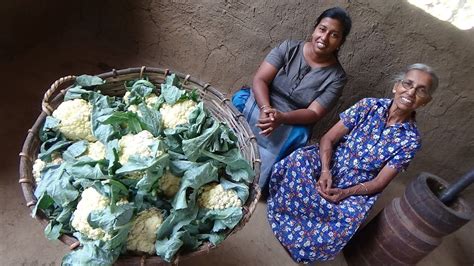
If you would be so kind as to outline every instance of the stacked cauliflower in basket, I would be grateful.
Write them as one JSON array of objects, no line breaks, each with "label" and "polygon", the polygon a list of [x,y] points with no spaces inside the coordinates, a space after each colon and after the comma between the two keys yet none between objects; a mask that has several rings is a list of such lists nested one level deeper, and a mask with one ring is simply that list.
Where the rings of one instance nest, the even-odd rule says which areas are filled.
[{"label": "stacked cauliflower in basket", "polygon": [[172,75],[167,77],[160,90],[156,89],[154,84],[145,79],[127,81],[124,86],[126,90],[124,97],[114,97],[103,95],[100,90],[105,81],[94,76],[79,76],[74,85],[68,89],[64,100],[52,114],[47,117],[40,133],[42,143],[38,157],[33,166],[33,174],[37,182],[35,194],[38,200],[32,215],[42,212],[51,220],[45,230],[48,239],[56,239],[62,234],[72,234],[80,241],[81,247],[65,256],[62,263],[66,265],[110,265],[122,254],[155,254],[170,262],[180,249],[194,250],[206,241],[216,244],[222,241],[231,229],[237,225],[243,215],[242,207],[249,195],[249,186],[254,174],[249,164],[241,155],[236,138],[227,125],[214,119],[206,110],[194,91],[190,92],[180,89],[179,79]]}]

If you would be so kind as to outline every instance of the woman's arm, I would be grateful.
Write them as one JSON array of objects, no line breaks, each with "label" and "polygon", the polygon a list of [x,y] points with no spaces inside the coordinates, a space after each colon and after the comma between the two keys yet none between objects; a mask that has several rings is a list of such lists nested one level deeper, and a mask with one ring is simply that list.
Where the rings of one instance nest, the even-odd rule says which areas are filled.
[{"label": "woman's arm", "polygon": [[[312,124],[316,122],[322,118],[327,112],[327,111],[321,104],[316,101],[313,101],[308,108],[304,109],[298,109],[293,111],[287,112],[275,112],[275,122],[282,124]],[[266,110],[267,112],[271,112],[271,110]]]},{"label": "woman's arm", "polygon": [[266,107],[271,108],[270,101],[269,92],[271,83],[275,77],[278,71],[278,69],[269,63],[265,61],[263,61],[256,73],[253,80],[253,84],[252,91],[259,108],[264,109]]},{"label": "woman's arm", "polygon": [[288,112],[280,112],[276,109],[272,108],[265,108],[261,111],[267,115],[260,118],[258,122],[257,127],[261,128],[262,130],[261,134],[268,135],[281,124],[312,124],[316,122],[320,119],[327,113],[326,109],[321,106],[317,101],[313,101],[313,103],[306,109],[300,109]]},{"label": "woman's arm", "polygon": [[260,121],[273,121],[274,117],[273,113],[268,113],[265,111],[272,109],[270,102],[270,85],[279,70],[276,67],[265,61],[263,61],[256,73],[253,80],[253,84],[252,91],[254,95],[255,99],[260,110],[259,121],[256,125],[262,130],[258,134],[269,135],[276,126],[269,123],[261,123]]},{"label": "woman's arm", "polygon": [[355,185],[351,187],[345,189],[335,188],[331,188],[326,191],[318,191],[323,197],[332,202],[336,203],[350,196],[355,195],[369,195],[378,193],[383,191],[385,188],[398,173],[398,170],[392,167],[385,165],[375,178],[373,180]]},{"label": "woman's arm", "polygon": [[320,148],[321,171],[321,175],[318,181],[318,187],[323,191],[327,191],[331,188],[332,182],[332,175],[330,171],[330,164],[333,152],[334,145],[338,143],[341,138],[345,135],[349,133],[349,129],[345,127],[342,121],[338,121],[320,140]]},{"label": "woman's arm", "polygon": [[279,112],[276,108],[269,109],[265,108],[263,111],[267,113],[268,115],[259,120],[258,127],[262,128],[261,134],[268,135],[281,124],[288,124],[293,125],[297,124],[304,125],[313,124],[320,120],[332,107],[340,97],[343,88],[347,80],[344,76],[333,81],[318,98],[313,101],[307,108],[286,112]]}]

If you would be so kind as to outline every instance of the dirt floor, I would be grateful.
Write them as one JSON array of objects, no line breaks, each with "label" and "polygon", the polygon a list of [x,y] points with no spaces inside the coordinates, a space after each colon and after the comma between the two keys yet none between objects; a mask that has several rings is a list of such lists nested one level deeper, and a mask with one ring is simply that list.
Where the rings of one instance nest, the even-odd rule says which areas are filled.
[{"label": "dirt floor", "polygon": [[[71,7],[62,6],[59,0],[53,8],[37,8],[43,15],[40,19],[23,10],[36,10],[34,1],[24,0],[8,9],[14,16],[3,11],[3,26],[10,23],[5,40],[0,47],[0,78],[3,92],[0,113],[3,122],[0,131],[4,152],[0,156],[0,265],[58,265],[68,250],[63,243],[45,240],[42,226],[30,216],[18,183],[18,155],[27,132],[40,112],[40,99],[51,83],[60,77],[72,74],[96,74],[116,69],[146,65],[171,68],[210,83],[228,96],[240,86],[249,82],[253,73],[270,48],[286,38],[304,39],[317,13],[335,3],[295,1],[291,4],[279,4],[272,1],[221,1],[215,5],[206,0],[195,4],[189,1],[125,1],[96,3],[92,1],[77,2]],[[421,171],[428,171],[452,180],[468,170],[474,160],[473,124],[474,94],[471,88],[474,83],[474,51],[468,47],[474,47],[474,32],[461,32],[432,18],[404,2],[356,1],[336,1],[348,9],[354,20],[353,32],[341,53],[341,60],[350,76],[349,83],[338,106],[317,128],[317,132],[324,132],[339,112],[358,99],[369,96],[389,97],[391,75],[402,69],[406,64],[422,61],[432,65],[440,72],[441,84],[430,107],[420,111],[419,120],[425,146],[410,167],[408,172],[400,175],[384,192],[371,213],[371,217],[395,197],[400,196],[406,184]],[[266,204],[261,201],[250,221],[245,227],[207,255],[183,261],[179,265],[296,265],[273,236],[266,218]],[[444,238],[442,244],[421,261],[418,265],[474,265],[473,221],[458,231]],[[333,261],[317,265],[348,265],[341,254]],[[463,193],[469,202],[474,202],[474,191],[472,187]]]}]

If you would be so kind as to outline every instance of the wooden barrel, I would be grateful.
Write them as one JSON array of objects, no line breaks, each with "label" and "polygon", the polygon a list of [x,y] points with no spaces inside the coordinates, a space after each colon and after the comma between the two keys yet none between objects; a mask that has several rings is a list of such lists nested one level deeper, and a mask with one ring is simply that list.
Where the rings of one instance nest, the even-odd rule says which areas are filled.
[{"label": "wooden barrel", "polygon": [[[372,221],[355,237],[347,247],[345,251],[347,263],[351,265],[413,265],[434,249],[441,243],[441,239],[428,235],[422,231],[418,230],[416,225],[401,211],[400,203],[400,199],[396,198]],[[362,257],[364,262],[354,259],[354,255]],[[350,252],[351,247],[358,249]]]},{"label": "wooden barrel", "polygon": [[464,200],[457,198],[447,206],[439,200],[438,196],[448,185],[446,181],[439,177],[428,173],[421,173],[414,182],[409,184],[401,200],[401,207],[404,213],[417,225],[418,229],[423,231],[432,236],[442,237],[455,231],[472,219],[472,209]]},{"label": "wooden barrel", "polygon": [[349,265],[414,265],[427,255],[441,243],[441,237],[453,232],[469,221],[472,216],[472,211],[465,201],[459,198],[450,206],[446,206],[435,195],[446,186],[446,182],[440,178],[427,173],[421,173],[407,188],[402,198],[396,198],[387,206],[364,228],[357,233],[344,250],[344,254]]}]

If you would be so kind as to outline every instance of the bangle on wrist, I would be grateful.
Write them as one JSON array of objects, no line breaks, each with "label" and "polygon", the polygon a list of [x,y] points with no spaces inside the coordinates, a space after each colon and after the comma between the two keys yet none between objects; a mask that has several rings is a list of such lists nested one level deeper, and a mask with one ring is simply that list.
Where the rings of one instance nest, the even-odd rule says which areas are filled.
[{"label": "bangle on wrist", "polygon": [[358,184],[360,185],[364,188],[366,193],[368,194],[369,190],[368,192],[368,189],[365,184],[361,183]]},{"label": "bangle on wrist", "polygon": [[330,170],[321,170],[321,174],[322,173],[328,172],[329,174]]},{"label": "bangle on wrist", "polygon": [[263,105],[258,108],[261,110],[262,110],[266,108],[271,108],[271,106],[266,104]]}]

